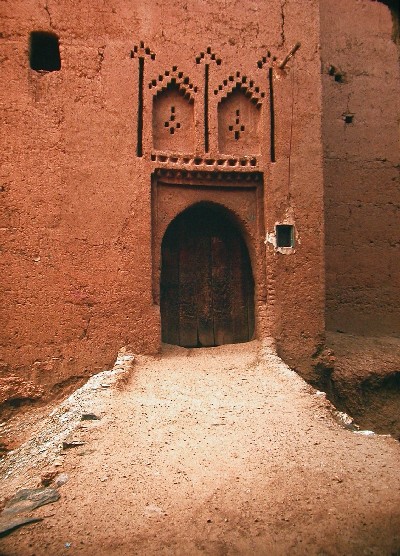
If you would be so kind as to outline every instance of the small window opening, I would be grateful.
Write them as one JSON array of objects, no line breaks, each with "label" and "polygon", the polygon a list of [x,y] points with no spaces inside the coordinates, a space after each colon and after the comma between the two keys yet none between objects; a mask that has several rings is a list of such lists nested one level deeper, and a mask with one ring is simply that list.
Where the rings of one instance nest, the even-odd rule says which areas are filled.
[{"label": "small window opening", "polygon": [[354,115],[352,114],[345,114],[343,118],[345,123],[348,124],[352,124],[354,119]]},{"label": "small window opening", "polygon": [[294,247],[294,226],[292,225],[281,224],[276,226],[276,243],[277,247]]},{"label": "small window opening", "polygon": [[59,47],[59,40],[56,34],[40,31],[31,32],[30,39],[30,46],[29,50],[30,64],[31,69],[38,71],[57,71],[61,69],[61,61]]}]

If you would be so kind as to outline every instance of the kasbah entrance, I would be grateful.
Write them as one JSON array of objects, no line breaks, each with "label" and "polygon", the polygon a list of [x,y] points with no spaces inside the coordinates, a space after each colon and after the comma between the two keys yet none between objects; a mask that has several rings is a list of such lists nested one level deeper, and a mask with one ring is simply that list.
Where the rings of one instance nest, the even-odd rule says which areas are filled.
[{"label": "kasbah entrance", "polygon": [[[200,554],[365,554],[395,554],[400,548],[398,478],[400,423],[400,300],[399,227],[400,183],[399,6],[396,0],[215,0],[106,1],[6,2],[1,5],[2,137],[1,193],[4,207],[2,292],[4,300],[0,380],[1,444],[4,506],[26,478],[53,489],[61,470],[69,477],[78,464],[67,448],[85,445],[96,431],[87,424],[86,439],[76,438],[81,418],[101,428],[105,413],[111,421],[101,445],[108,454],[111,429],[121,446],[120,459],[106,465],[101,455],[94,469],[82,448],[82,481],[100,531],[107,512],[97,498],[96,472],[109,478],[108,465],[117,467],[131,449],[157,461],[156,438],[148,446],[138,431],[151,421],[172,424],[168,434],[195,434],[181,415],[216,405],[214,396],[223,396],[232,415],[232,438],[218,425],[218,441],[206,432],[226,419],[202,410],[206,420],[190,455],[175,449],[203,482],[199,491],[193,478],[191,494],[165,486],[174,521],[165,528],[160,487],[146,500],[141,459],[129,471],[143,478],[137,500],[127,502],[141,514],[136,537],[120,515],[115,537],[95,533],[87,545],[80,532],[91,525],[83,521],[69,527],[82,540],[78,552],[88,554],[100,542],[99,554]],[[354,451],[354,463],[372,481],[367,457],[386,468],[376,487],[375,502],[366,482],[349,484],[349,499],[320,494],[340,515],[350,500],[360,499],[353,529],[334,519],[312,537],[310,523],[302,521],[307,488],[297,489],[298,523],[290,534],[280,529],[279,488],[271,487],[268,504],[278,504],[271,520],[260,529],[253,498],[247,518],[231,501],[247,506],[226,470],[226,522],[235,523],[225,536],[203,531],[195,515],[214,521],[206,512],[216,471],[207,475],[201,454],[219,444],[237,455],[231,473],[246,474],[246,454],[264,470],[265,433],[276,450],[276,482],[291,474],[288,438],[295,436],[299,465],[312,469],[309,481],[318,483],[316,466],[324,467],[335,433],[341,438],[332,462],[339,484],[353,476],[356,468],[340,468],[346,453]],[[22,522],[11,526],[6,508],[0,517],[4,554],[64,554],[74,545],[61,539],[59,518],[80,513],[71,479],[54,531],[41,551],[31,546],[28,536],[43,542],[42,524],[25,525],[37,515],[23,511]],[[254,474],[248,484],[260,493],[272,476]],[[167,413],[134,413],[155,398]],[[309,434],[318,447],[323,436],[326,443],[310,464]],[[173,453],[160,460],[157,473],[169,474]],[[214,452],[215,469],[231,469],[220,453]],[[67,406],[69,414],[56,425],[48,418]],[[362,506],[372,503],[376,514],[361,518]],[[185,537],[180,518],[195,519]],[[105,373],[123,377],[104,387]],[[239,376],[253,384],[234,390]],[[251,418],[241,422],[241,408],[248,406]],[[279,426],[283,427],[284,446],[276,445]],[[325,422],[312,429],[313,411]],[[178,382],[185,393],[185,403],[175,394]],[[118,415],[127,420],[121,428],[113,424]],[[240,518],[247,519],[248,534],[239,527]],[[343,542],[335,538],[338,527],[344,528]],[[379,504],[389,510],[376,518]],[[256,408],[264,408],[261,421]]]}]

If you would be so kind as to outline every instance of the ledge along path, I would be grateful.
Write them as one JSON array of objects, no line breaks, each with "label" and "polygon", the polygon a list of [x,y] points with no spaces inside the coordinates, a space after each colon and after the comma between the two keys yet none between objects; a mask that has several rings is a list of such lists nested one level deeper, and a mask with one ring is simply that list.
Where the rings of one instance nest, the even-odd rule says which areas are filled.
[{"label": "ledge along path", "polygon": [[[43,521],[22,527],[0,540],[0,553],[4,555],[153,555],[157,554],[192,555],[200,554],[223,555],[249,554],[390,555],[400,553],[400,444],[392,438],[374,435],[368,436],[345,429],[334,419],[332,406],[279,359],[268,346],[255,341],[245,344],[191,350],[165,346],[160,358],[140,357],[135,360],[128,379],[105,389],[98,384],[84,390],[84,397],[72,396],[58,409],[58,432],[53,421],[45,423],[51,437],[59,442],[64,428],[71,438],[86,444],[66,449],[59,455],[42,433],[9,456],[0,492],[3,496],[13,494],[17,488],[38,486],[42,472],[54,468],[69,475],[69,481],[60,488],[60,501],[34,511]],[[101,420],[71,422],[71,414],[95,412]]]}]

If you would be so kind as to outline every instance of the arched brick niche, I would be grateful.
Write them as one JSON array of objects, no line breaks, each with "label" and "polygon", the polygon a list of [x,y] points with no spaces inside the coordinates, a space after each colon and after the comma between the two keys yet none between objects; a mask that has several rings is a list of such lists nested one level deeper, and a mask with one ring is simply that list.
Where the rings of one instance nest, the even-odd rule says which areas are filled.
[{"label": "arched brick niche", "polygon": [[226,97],[222,99],[218,106],[218,144],[219,152],[224,154],[241,155],[256,155],[260,153],[260,105],[255,102],[246,94],[246,90],[239,83]]},{"label": "arched brick niche", "polygon": [[190,153],[194,152],[195,138],[194,115],[194,103],[192,98],[186,96],[177,83],[171,82],[163,89],[156,94],[153,100],[153,149],[163,151]]},{"label": "arched brick niche", "polygon": [[238,231],[248,252],[254,284],[254,309],[255,338],[265,334],[265,303],[266,299],[265,266],[263,203],[263,175],[259,172],[213,172],[199,171],[195,172],[164,170],[160,169],[153,174],[152,181],[152,238],[153,260],[153,297],[156,304],[160,304],[160,284],[162,261],[162,243],[169,226],[178,216],[191,207],[198,205],[212,207]]}]

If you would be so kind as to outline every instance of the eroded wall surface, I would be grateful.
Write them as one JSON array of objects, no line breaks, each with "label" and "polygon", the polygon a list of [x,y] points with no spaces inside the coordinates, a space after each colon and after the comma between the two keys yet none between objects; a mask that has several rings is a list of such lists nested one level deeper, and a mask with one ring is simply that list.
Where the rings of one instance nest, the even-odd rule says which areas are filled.
[{"label": "eroded wall surface", "polygon": [[399,261],[400,153],[399,130],[400,98],[398,10],[397,5],[397,24],[386,4],[395,7],[396,2],[341,0],[321,0],[321,33],[323,84],[323,127],[326,235],[327,327],[331,329],[364,334],[398,334],[400,327],[400,268]]},{"label": "eroded wall surface", "polygon": [[[260,280],[265,285],[266,297],[257,299],[258,337],[274,335],[283,356],[292,364],[307,370],[324,329],[324,289],[322,193],[321,107],[318,2],[293,0],[263,2],[256,0],[177,1],[51,2],[41,3],[23,0],[2,2],[1,68],[2,92],[2,147],[1,192],[5,206],[2,228],[5,270],[2,275],[5,301],[2,348],[4,398],[38,397],[58,384],[71,382],[111,365],[121,345],[142,353],[155,353],[160,347],[160,310],[154,290],[154,262],[152,198],[152,178],[158,170],[256,173],[263,175],[262,214],[256,216],[269,240],[259,234],[251,251],[264,249],[265,271]],[[29,36],[32,31],[54,32],[60,40],[61,70],[49,72],[31,70],[29,63]],[[296,248],[277,250],[274,245],[275,223],[295,224]],[[282,70],[277,67],[298,40],[302,46]],[[179,209],[179,197],[170,199]]]}]

